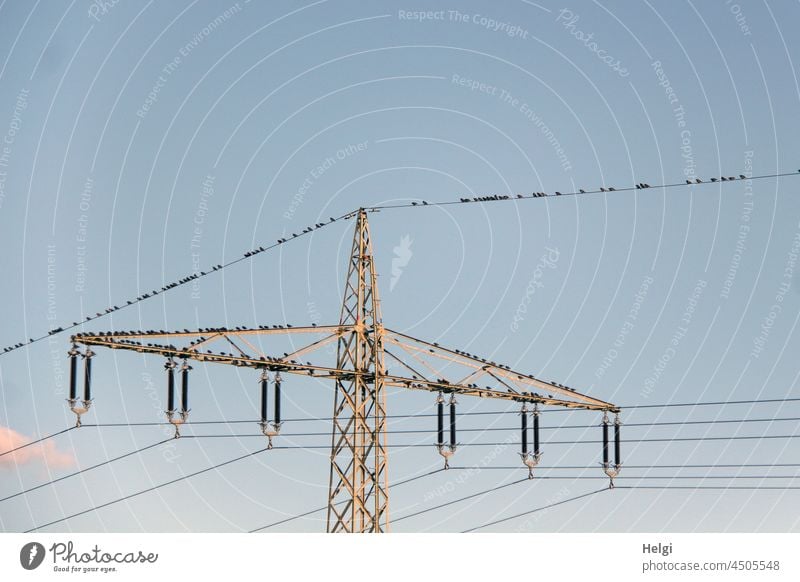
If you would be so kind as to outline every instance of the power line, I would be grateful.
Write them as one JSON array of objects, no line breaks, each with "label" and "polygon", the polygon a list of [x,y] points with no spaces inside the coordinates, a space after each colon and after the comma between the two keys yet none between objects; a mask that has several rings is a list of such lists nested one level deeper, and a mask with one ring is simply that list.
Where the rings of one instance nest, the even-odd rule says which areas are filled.
[{"label": "power line", "polygon": [[[692,403],[668,403],[641,405],[620,406],[621,409],[627,410],[656,408],[717,406],[751,404],[765,404],[799,402],[800,398],[782,398],[778,399],[759,399],[728,401],[696,402]],[[84,427],[123,427],[146,426],[164,426],[170,424],[166,422],[154,422],[83,424]],[[484,416],[513,414],[518,416],[519,410],[505,410],[501,411],[481,411],[459,412],[459,416]],[[228,424],[259,423],[256,419],[190,421],[184,424]],[[390,420],[435,417],[437,413],[425,413],[421,412],[412,414],[389,415],[385,417]],[[333,417],[299,417],[284,419],[285,422],[331,421]],[[554,408],[541,410],[541,413],[575,411],[570,409]],[[631,426],[636,424],[625,423],[625,426]]]},{"label": "power line", "polygon": [[524,482],[529,481],[528,477],[514,481],[485,490],[438,505],[396,518],[393,518],[392,522],[394,523],[446,507],[477,497],[478,497]]},{"label": "power line", "polygon": [[501,523],[548,509],[567,503],[594,495],[609,490],[608,488],[603,488],[570,498],[556,502],[508,517],[500,519],[462,531],[462,533],[468,533],[494,525]]},{"label": "power line", "polygon": [[[164,285],[160,290],[156,289],[127,301],[122,306],[115,305],[93,315],[87,316],[80,322],[76,321],[53,329],[46,334],[19,342],[5,348],[0,353],[0,357],[29,345],[39,342],[50,337],[81,326],[161,294],[249,259],[257,255],[274,249],[289,241],[302,237],[339,220],[350,218],[358,211],[354,210],[335,218],[331,216],[327,222],[316,223],[312,226],[306,227],[299,233],[293,233],[291,238],[283,238],[268,246],[260,246],[236,258],[212,267],[207,271],[194,272],[189,275]],[[713,184],[727,184],[733,181],[750,181],[799,175],[793,172],[769,174],[714,182],[702,182],[694,184],[670,183],[653,186],[642,184],[633,187],[615,188],[602,188],[595,190],[548,194],[543,192],[526,195],[483,196],[472,199],[461,199],[457,201],[411,203],[372,206],[364,208],[369,211],[378,211],[402,208],[482,203],[566,196],[574,196],[615,193],[620,193],[653,188],[667,189],[671,188]]]},{"label": "power line", "polygon": [[793,490],[800,490],[800,486],[691,486],[670,485],[666,486],[615,486],[616,489],[665,490],[673,489],[677,490],[776,490],[780,491]]},{"label": "power line", "polygon": [[[624,439],[627,443],[660,442],[698,441],[713,440],[749,440],[762,438],[767,439],[790,439],[800,437],[800,435],[738,435],[729,437],[684,437],[668,438]],[[627,426],[648,426],[698,424],[711,424],[737,422],[795,421],[799,418],[770,418],[768,419],[745,419],[701,421],[684,421],[672,423],[635,423]],[[125,423],[85,424],[81,427],[90,428],[152,426],[162,426],[168,423],[144,422],[146,423]],[[231,434],[184,435],[180,438],[251,438],[256,437],[263,438],[262,433],[244,434]],[[0,454],[2,456],[65,433],[76,428],[73,426],[4,452]],[[595,444],[601,441],[546,441],[542,444],[560,445],[569,444]],[[184,425],[220,424],[246,422],[250,423],[255,421],[194,421]],[[327,436],[327,433],[285,433],[281,436]],[[322,446],[278,446],[274,449],[297,448],[308,448],[313,449],[328,448],[329,444]],[[473,446],[485,446],[508,445],[512,442],[493,442],[491,443],[464,443]],[[574,425],[561,427],[544,427],[553,429],[564,428],[592,428],[596,425]],[[517,430],[512,428],[504,429],[488,429],[459,429],[464,432],[477,432],[495,430]],[[411,430],[407,431],[387,431],[387,433],[424,433],[429,432],[424,430]],[[405,447],[431,446],[424,443],[414,443],[401,445],[389,445]],[[292,421],[307,420],[311,419],[293,419]],[[322,418],[312,420],[327,420]]]},{"label": "power line", "polygon": [[[530,480],[526,478],[494,487],[431,507],[398,517],[391,521],[395,523],[478,497]],[[725,479],[738,479],[742,478],[757,479],[777,478],[782,479],[794,479],[800,476],[734,476],[667,476],[663,477],[641,476],[619,476],[615,479],[694,479],[701,480],[714,478]],[[518,514],[466,530],[464,533],[470,532],[550,508],[567,502],[576,500],[608,489],[608,487]],[[252,533],[279,525],[317,513],[326,509],[327,505],[251,530]],[[586,476],[581,475],[561,477],[537,476],[532,480],[551,479],[575,480],[582,479],[596,479],[607,480],[607,476]],[[743,487],[737,486],[723,487],[714,486],[706,488],[721,489],[743,489],[774,489],[783,487],[762,486],[758,487]],[[405,483],[443,471],[439,469],[407,480],[393,485],[395,487]],[[621,489],[646,488],[650,489],[667,488],[658,486],[625,486],[619,485],[614,488]],[[450,467],[451,470],[468,470],[476,467]],[[695,489],[703,486],[675,486],[675,488]]]},{"label": "power line", "polygon": [[[271,523],[249,531],[248,533],[254,533],[302,518],[324,510],[329,507],[326,505],[300,514]],[[443,471],[445,469],[438,469],[406,479],[392,485],[390,486],[394,488]],[[346,503],[348,501],[344,500],[338,504]]]},{"label": "power line", "polygon": [[[624,439],[624,443],[691,442],[774,439],[791,439],[800,438],[800,433],[791,435],[744,435],[709,437],[647,438],[639,439]],[[180,438],[265,438],[261,433],[254,434],[248,433],[246,434],[212,434],[184,435]],[[271,450],[292,449],[314,450],[330,448],[330,444],[325,445],[286,445],[274,446]],[[470,442],[457,444],[461,447],[468,446],[476,447],[499,446],[509,446],[517,443],[515,441],[507,441],[503,442]],[[567,445],[600,444],[602,440],[586,440],[582,441],[542,441],[542,445]],[[436,446],[432,443],[403,443],[399,444],[386,444],[387,448],[414,448]]]},{"label": "power line", "polygon": [[795,402],[800,401],[800,398],[782,398],[778,399],[760,399],[748,400],[726,401],[699,402],[697,403],[668,403],[660,404],[636,405],[620,407],[629,410],[638,409],[657,408],[680,407],[709,406],[724,405],[752,404],[773,403],[778,403]]},{"label": "power line", "polygon": [[0,457],[5,455],[10,454],[30,446],[37,444],[54,437],[65,433],[76,428],[74,425],[70,427],[62,430],[48,435],[6,451],[0,453]]},{"label": "power line", "polygon": [[[566,475],[558,476],[538,475],[532,479],[525,478],[464,496],[447,502],[398,517],[392,518],[392,524],[414,517],[479,497],[521,483],[542,480],[576,481],[583,480],[608,480],[608,476],[602,475],[597,476],[591,475]],[[758,476],[748,477],[738,475],[726,476],[704,476],[700,475],[670,476],[648,476],[630,475],[623,478],[632,480],[641,479],[694,479],[698,480],[709,479],[738,479],[742,478],[753,479],[798,479],[800,475],[778,476]],[[526,512],[499,521],[477,527],[466,531],[471,531],[534,512]],[[469,467],[450,467],[450,469],[469,469]],[[520,471],[526,468],[520,465]],[[617,481],[624,477],[616,477]]]},{"label": "power line", "polygon": [[53,329],[46,334],[26,340],[4,348],[0,353],[0,357],[24,347],[81,326],[91,321],[97,320],[111,314],[140,303],[146,300],[187,284],[201,278],[223,270],[242,261],[248,260],[254,256],[274,249],[285,243],[307,235],[316,230],[329,225],[336,221],[350,216],[352,212],[336,218],[331,217],[327,222],[316,224],[312,227],[306,227],[298,234],[293,234],[291,238],[285,238],[265,247],[261,246],[253,250],[245,252],[242,256],[236,258],[212,267],[206,271],[194,272],[190,275],[163,285],[160,290],[156,289],[130,300],[119,306],[115,305],[93,315],[87,316],[81,322],[76,321],[69,325],[64,325]]},{"label": "power line", "polygon": [[[717,469],[721,468],[736,469],[763,468],[785,468],[800,467],[800,463],[760,463],[758,464],[704,464],[662,465],[624,465],[624,469],[645,469],[649,470],[662,469],[679,469],[694,468]],[[473,470],[512,470],[521,468],[523,466],[488,466],[451,466],[450,469]],[[599,465],[572,465],[570,466],[549,466],[545,468],[548,470],[573,470],[596,469]]]},{"label": "power line", "polygon": [[119,460],[135,455],[173,440],[174,439],[170,438],[146,446],[96,464],[41,484],[0,499],[0,503],[34,491],[84,473],[103,466],[108,465]]},{"label": "power line", "polygon": [[240,460],[254,456],[267,450],[267,447],[248,453],[191,473],[125,496],[81,511],[35,527],[25,531],[24,533],[30,533],[68,520],[121,502],[161,488],[222,467],[231,464]]},{"label": "power line", "polygon": [[[800,417],[770,417],[772,418],[738,419],[724,419],[673,421],[666,422],[636,423],[623,423],[627,427],[681,426],[686,425],[707,425],[739,423],[800,421]],[[169,426],[168,422],[147,422],[143,423],[114,423],[84,424],[83,427],[134,427],[157,426]],[[229,421],[223,420],[194,422],[188,421],[182,426],[199,425],[240,424],[258,424],[259,420],[239,420]],[[517,431],[520,427],[489,427],[485,428],[461,428],[458,432],[478,432]],[[582,429],[599,427],[601,424],[583,424],[581,425],[570,425],[542,426],[541,430]],[[422,434],[429,433],[430,429],[403,429],[397,430],[387,429],[385,434]],[[319,432],[292,433],[282,432],[281,436],[328,436],[330,432]],[[317,419],[321,421],[329,419]],[[283,423],[293,422],[289,420]]]},{"label": "power line", "polygon": [[582,190],[562,193],[557,191],[551,194],[543,192],[538,192],[528,195],[504,195],[482,196],[463,199],[456,201],[430,202],[425,201],[379,205],[366,207],[366,210],[373,211],[417,207],[431,207],[448,206],[460,204],[469,204],[495,202],[517,201],[541,198],[550,198],[568,196],[577,196],[603,194],[615,194],[650,189],[668,189],[680,187],[716,184],[722,185],[735,181],[748,181],[799,175],[793,172],[786,172],[748,177],[742,175],[738,178],[731,178],[725,177],[721,182],[715,178],[710,181],[689,181],[674,183],[669,183],[653,186],[646,183],[624,188],[603,187],[593,190]]},{"label": "power line", "polygon": [[[621,474],[613,478],[615,484],[621,481],[652,480],[696,480],[700,481],[707,480],[764,480],[769,479],[792,480],[800,479],[800,474],[790,475],[633,475]],[[583,474],[573,475],[541,475],[540,472],[544,469],[537,469],[532,477],[520,481],[528,480],[534,482],[538,480],[566,480],[570,481],[583,480],[609,480],[609,476],[601,475],[587,475]],[[527,467],[521,465],[517,467],[505,467],[504,469],[517,472],[527,471]],[[446,470],[468,470],[464,467],[451,467]],[[547,467],[544,471],[549,471],[555,468]]]}]

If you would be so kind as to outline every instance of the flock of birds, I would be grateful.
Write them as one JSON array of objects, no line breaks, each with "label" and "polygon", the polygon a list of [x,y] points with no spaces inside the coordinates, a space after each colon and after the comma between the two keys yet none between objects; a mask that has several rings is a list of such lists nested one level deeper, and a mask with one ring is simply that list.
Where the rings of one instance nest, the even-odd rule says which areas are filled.
[{"label": "flock of birds", "polygon": [[[506,195],[493,195],[491,196],[483,196],[468,198],[461,197],[458,201],[464,203],[475,202],[481,202],[512,199],[512,196]],[[515,199],[533,198],[553,196],[563,196],[562,192],[556,190],[552,195],[545,192],[534,192],[530,194],[516,194]],[[594,193],[616,192],[617,188],[608,186],[602,186],[597,190],[587,192]],[[735,176],[727,177],[723,176],[719,178],[710,178],[709,182],[724,182],[737,180]],[[645,182],[641,182],[634,185],[634,189],[638,190],[652,188],[651,185]],[[691,185],[705,183],[699,177],[692,180],[686,179],[686,184]],[[587,191],[579,188],[578,192],[573,192],[568,194],[586,194]],[[747,176],[740,174],[738,180],[747,180]],[[428,202],[422,200],[421,205],[428,205]],[[418,203],[412,201],[411,205],[417,205]],[[625,188],[622,190],[629,190],[632,188]]]},{"label": "flock of birds", "polygon": [[[101,317],[165,292],[224,268],[229,265],[261,253],[285,243],[290,240],[324,227],[339,220],[331,216],[327,222],[319,222],[302,230],[298,233],[292,233],[291,237],[277,239],[276,243],[266,248],[262,246],[244,253],[242,257],[232,260],[225,264],[217,264],[208,271],[200,271],[188,276],[141,295],[121,306],[115,305],[93,315],[89,315],[81,322],[75,321],[69,326],[52,328],[46,335],[35,339],[33,338],[3,348],[2,353],[13,351],[27,345]],[[459,202],[463,203],[497,201],[513,199],[508,195],[493,195],[468,198],[460,198]],[[547,197],[552,196],[562,196],[561,192],[557,191],[552,194],[541,192],[534,192],[527,195],[517,194],[515,199]],[[709,182],[725,182],[737,180],[735,176],[722,176],[718,178],[710,178]],[[699,177],[692,180],[686,178],[686,184],[691,185],[705,183]],[[593,192],[615,192],[617,188],[604,186]],[[635,190],[651,188],[648,183],[641,182],[635,185]],[[426,206],[430,204],[423,200],[419,202],[411,202],[411,206]],[[358,209],[339,218],[348,219],[358,214]],[[738,180],[748,180],[747,176],[740,174]],[[586,194],[586,190],[580,189],[577,193]]]},{"label": "flock of birds", "polygon": [[[102,337],[113,338],[116,343],[162,350],[164,355],[169,357],[176,352],[193,352],[203,360],[238,358],[245,360],[255,360],[252,356],[240,350],[238,354],[222,351],[216,352],[207,348],[205,354],[193,347],[228,332],[251,331],[255,329],[242,326],[230,327],[207,327],[192,331],[188,329],[170,331],[153,329],[110,332],[84,333],[76,333],[75,338]],[[198,334],[209,334],[210,337],[201,336],[189,342],[189,348],[179,348],[172,344],[167,345],[150,342],[143,342],[124,337],[178,335],[184,334],[193,335]],[[288,358],[290,353],[284,352],[283,357],[260,356],[257,361],[279,365],[303,365],[311,367],[305,371],[310,375],[315,375],[315,368],[324,368],[308,361],[304,363]],[[512,371],[508,365],[500,364],[458,349],[448,350],[433,341],[433,346],[443,351],[450,351],[464,357],[483,362],[489,366]],[[258,325],[257,330],[281,329],[293,329],[294,325],[288,324],[282,325]],[[550,385],[572,392],[577,390],[551,380]],[[436,383],[445,386],[453,385],[451,381],[445,378],[437,378]],[[413,380],[429,383],[428,379],[412,375]],[[537,379],[532,376],[517,374],[517,379]],[[406,382],[411,387],[422,387],[422,383]],[[480,388],[476,383],[466,385],[470,388]],[[242,362],[241,365],[255,365],[251,362]],[[429,347],[429,352],[436,353],[435,349]],[[329,370],[328,375],[336,373]],[[492,389],[489,385],[485,389]]]},{"label": "flock of birds", "polygon": [[[313,230],[321,228],[330,224],[336,221],[336,218],[330,217],[328,222],[315,223],[312,227],[306,227],[299,233],[293,233],[291,237],[289,237],[278,239],[276,244],[280,245],[286,242],[292,238],[296,238],[303,235],[312,232]],[[249,257],[265,250],[263,247],[260,247],[254,251],[245,252],[244,257]],[[352,214],[351,214],[341,218],[350,218]]]}]

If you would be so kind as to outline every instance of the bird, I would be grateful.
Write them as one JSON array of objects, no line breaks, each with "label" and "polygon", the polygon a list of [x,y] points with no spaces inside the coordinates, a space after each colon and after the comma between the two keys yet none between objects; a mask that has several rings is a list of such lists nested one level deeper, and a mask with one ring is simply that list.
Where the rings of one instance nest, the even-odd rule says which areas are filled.
[{"label": "bird", "polygon": [[687,179],[686,182],[686,184],[692,184],[692,183],[691,181]]},{"label": "bird", "polygon": [[606,192],[606,189],[603,187],[601,187],[600,190],[602,192]]},{"label": "bird", "polygon": [[610,188],[609,186],[608,191],[611,192],[615,191],[615,188],[611,187]]},{"label": "bird", "polygon": [[585,190],[581,189],[579,189],[579,191],[581,194],[585,194]]},{"label": "bird", "polygon": [[695,183],[699,184],[702,183],[702,180],[698,178],[695,181]]},{"label": "bird", "polygon": [[[717,182],[717,180],[718,179],[714,178],[709,179],[712,181],[710,182]],[[725,180],[724,176],[722,179]]]},{"label": "bird", "polygon": [[562,195],[561,192],[556,191],[555,194],[558,196]]},{"label": "bird", "polygon": [[741,175],[740,173],[739,178],[743,180],[746,179],[746,176],[742,174]]}]

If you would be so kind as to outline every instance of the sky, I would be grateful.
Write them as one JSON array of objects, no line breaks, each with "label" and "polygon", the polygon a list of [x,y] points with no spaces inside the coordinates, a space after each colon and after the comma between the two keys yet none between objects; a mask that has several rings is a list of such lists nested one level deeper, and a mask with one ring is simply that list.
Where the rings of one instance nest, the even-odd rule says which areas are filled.
[{"label": "sky", "polygon": [[[800,230],[798,37],[790,32],[800,16],[798,3],[736,2],[415,2],[13,1],[0,2],[0,232],[4,253],[0,292],[0,346],[11,346],[73,322],[362,206],[450,201],[470,197],[653,186],[643,190],[387,210],[369,214],[385,326],[560,382],[622,407],[624,464],[615,488],[488,527],[481,531],[535,532],[722,531],[798,531],[796,469],[800,456],[797,435],[798,401],[643,409],[653,404],[791,399],[798,396]],[[65,401],[70,332],[337,323],[354,221],[339,221],[278,248],[74,329],[0,355],[0,451],[75,425]],[[265,447],[258,428],[258,373],[199,363],[192,372],[192,421],[247,420],[186,428],[184,433],[233,437],[176,439],[166,426],[82,427],[0,458],[0,498],[155,443],[167,442],[0,504],[0,530],[25,531]],[[518,404],[461,398],[458,411],[499,413],[459,417],[461,446],[450,463],[458,467],[391,488],[392,532],[461,531],[603,489],[598,412],[542,412],[543,458],[531,481],[519,458]],[[326,505],[331,421],[332,385],[292,376],[284,385],[284,448],[265,452],[48,527],[43,531],[246,531]],[[94,400],[85,423],[163,423],[166,392],[163,358],[99,349],[94,361]],[[442,468],[434,443],[435,418],[401,416],[434,412],[434,394],[391,389],[389,478],[392,484]],[[267,531],[324,532],[324,511]],[[709,184],[710,177],[794,175]]]}]

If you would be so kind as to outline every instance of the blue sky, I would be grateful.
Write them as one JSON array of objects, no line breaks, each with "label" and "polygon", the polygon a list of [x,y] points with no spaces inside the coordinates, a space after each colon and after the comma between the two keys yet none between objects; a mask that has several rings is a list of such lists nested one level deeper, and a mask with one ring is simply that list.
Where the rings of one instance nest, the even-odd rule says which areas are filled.
[{"label": "blue sky", "polygon": [[[795,172],[800,168],[798,41],[790,32],[800,9],[796,3],[739,2],[549,3],[241,2],[3,2],[0,7],[0,227],[5,252],[0,286],[3,347],[66,324],[359,206],[478,196],[683,182],[686,178]],[[793,283],[800,223],[796,176],[748,182],[382,212],[370,215],[386,327],[494,359],[622,405],[796,397],[799,287]],[[287,245],[84,326],[86,331],[337,322],[353,222],[341,221]],[[328,460],[325,449],[275,450],[52,527],[72,531],[241,531],[326,505]],[[500,531],[796,531],[797,491],[615,490],[495,527]],[[214,428],[251,437],[178,440],[0,505],[0,528],[21,531],[262,447],[255,423]],[[0,425],[29,438],[62,430],[74,421],[64,403],[67,333],[0,356]],[[509,429],[466,433],[454,464],[521,468],[439,473],[391,491],[394,518],[524,477],[517,451],[516,415],[464,416],[459,427]],[[165,438],[164,427],[85,428],[65,433],[34,458],[1,464],[0,497]],[[95,361],[95,404],[86,422],[155,422],[163,419],[165,384],[161,359],[101,350]],[[602,487],[604,481],[581,479],[528,481],[396,524],[395,531],[458,531]],[[624,444],[624,460],[632,465],[800,463],[800,452],[794,439]],[[196,366],[192,382],[193,420],[253,419],[257,412],[257,374],[208,364]],[[622,414],[626,423],[799,417],[797,403],[713,407],[636,409]],[[625,439],[794,434],[795,423],[785,421],[624,428]],[[332,386],[292,377],[286,383],[285,417],[328,417],[332,410]],[[629,484],[681,484],[671,476],[794,476],[794,469],[623,469]],[[597,444],[546,446],[540,475],[601,476],[600,468],[564,471],[552,467],[597,465]],[[432,446],[391,450],[390,479],[395,482],[442,466]],[[596,440],[600,431],[554,427],[598,423],[594,412],[543,414],[551,441]],[[390,415],[433,411],[432,394],[389,392]],[[393,420],[391,428],[427,431],[390,436],[393,444],[434,442],[431,418]],[[322,531],[323,513],[285,524],[285,531]],[[689,480],[688,484],[792,485],[791,480]],[[462,410],[511,411],[508,404],[463,399]],[[327,432],[326,420],[287,424],[286,432]],[[326,446],[327,436],[286,437],[283,444]]]}]

